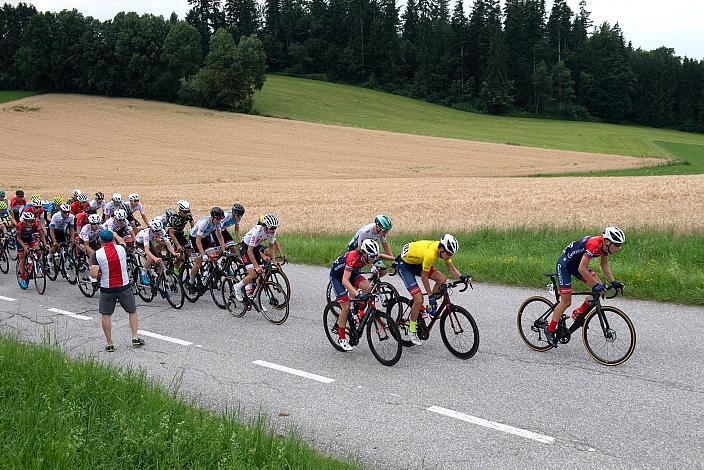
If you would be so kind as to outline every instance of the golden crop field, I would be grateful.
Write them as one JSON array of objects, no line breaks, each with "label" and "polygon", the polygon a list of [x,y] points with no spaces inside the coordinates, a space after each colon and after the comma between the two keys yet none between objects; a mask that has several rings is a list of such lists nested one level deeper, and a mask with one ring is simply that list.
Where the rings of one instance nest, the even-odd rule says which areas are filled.
[{"label": "golden crop field", "polygon": [[197,216],[215,204],[226,207],[238,201],[247,207],[246,225],[255,220],[254,215],[269,211],[278,214],[286,231],[350,232],[380,212],[390,214],[398,231],[467,230],[479,227],[603,225],[616,223],[626,227],[674,228],[681,230],[704,230],[704,175],[652,177],[529,177],[525,175],[628,168],[657,164],[659,160],[552,150],[400,134],[227,113],[142,100],[53,94],[36,96],[0,105],[0,163],[4,169],[0,187],[9,193],[20,188],[48,199],[58,195],[66,197],[74,187],[88,193],[139,192],[148,214],[155,215],[182,197],[191,201]]}]

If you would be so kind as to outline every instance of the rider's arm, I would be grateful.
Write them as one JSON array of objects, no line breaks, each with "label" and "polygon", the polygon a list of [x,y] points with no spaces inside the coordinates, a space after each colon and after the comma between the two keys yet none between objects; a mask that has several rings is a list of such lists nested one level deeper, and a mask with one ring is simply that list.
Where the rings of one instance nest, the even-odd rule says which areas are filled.
[{"label": "rider's arm", "polygon": [[227,250],[225,244],[223,236],[221,230],[216,229],[215,231],[217,239],[223,252],[224,252]]},{"label": "rider's arm", "polygon": [[608,256],[602,256],[600,262],[600,266],[602,271],[609,281],[610,282],[614,282],[615,278],[613,275],[608,262]]},{"label": "rider's arm", "polygon": [[345,269],[342,276],[342,283],[343,285],[349,293],[353,294],[353,297],[357,297],[359,295],[359,291],[354,287],[350,281],[351,273],[352,272],[346,269]]},{"label": "rider's arm", "polygon": [[157,258],[158,259],[155,255],[151,253],[150,248],[150,243],[148,240],[143,243],[144,247],[145,255],[151,260],[156,262]]},{"label": "rider's arm", "polygon": [[141,211],[140,213],[146,227],[147,226],[149,225],[148,220],[144,211]]},{"label": "rider's arm", "polygon": [[595,286],[598,282],[591,274],[588,269],[589,262],[591,261],[591,257],[590,257],[585,254],[580,261],[578,270],[584,281],[590,288]]},{"label": "rider's arm", "polygon": [[462,275],[457,269],[451,261],[452,260],[446,260],[446,265],[448,270],[452,275],[455,279],[459,279]]},{"label": "rider's arm", "polygon": [[46,231],[45,229],[40,227],[39,233],[40,237],[40,239],[44,247],[48,247],[48,243],[46,237]]},{"label": "rider's arm", "polygon": [[[383,258],[382,259],[392,260],[394,259],[392,251],[388,241],[382,241],[382,246],[385,254],[389,256],[391,258],[389,259],[381,257]],[[383,256],[384,255],[379,255],[382,256]]]},{"label": "rider's arm", "polygon": [[202,235],[198,234],[196,237],[196,247],[201,255],[201,256],[205,256],[204,250],[202,246]]},{"label": "rider's arm", "polygon": [[175,235],[175,231],[173,227],[169,227],[167,230],[169,238],[169,239],[173,240],[177,250],[182,251],[183,249]]},{"label": "rider's arm", "polygon": [[241,240],[240,226],[238,222],[234,227],[235,232],[236,240]]},{"label": "rider's arm", "polygon": [[164,241],[168,251],[174,256],[176,256],[176,252],[169,238],[165,237],[164,236]]},{"label": "rider's arm", "polygon": [[50,231],[51,239],[55,242],[52,244],[57,245],[58,245],[58,242],[56,242],[57,238],[56,239],[55,229],[52,227],[50,227]]},{"label": "rider's arm", "polygon": [[124,246],[125,244],[125,242],[123,238],[118,235],[118,234],[111,230],[115,239],[117,243]]}]

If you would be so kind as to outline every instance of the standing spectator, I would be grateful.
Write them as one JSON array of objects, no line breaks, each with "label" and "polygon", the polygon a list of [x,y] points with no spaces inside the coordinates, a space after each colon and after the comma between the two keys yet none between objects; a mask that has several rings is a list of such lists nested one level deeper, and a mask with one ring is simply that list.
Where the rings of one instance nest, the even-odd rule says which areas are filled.
[{"label": "standing spectator", "polygon": [[111,315],[113,314],[116,302],[120,302],[121,307],[129,314],[129,322],[132,335],[132,345],[138,347],[145,344],[144,340],[138,337],[138,319],[134,297],[127,270],[125,248],[114,243],[112,231],[105,230],[99,235],[104,245],[93,254],[91,266],[91,277],[96,278],[100,277],[101,291],[99,306],[99,311],[102,317],[102,326],[107,342],[105,349],[108,352],[114,352],[111,330]]}]

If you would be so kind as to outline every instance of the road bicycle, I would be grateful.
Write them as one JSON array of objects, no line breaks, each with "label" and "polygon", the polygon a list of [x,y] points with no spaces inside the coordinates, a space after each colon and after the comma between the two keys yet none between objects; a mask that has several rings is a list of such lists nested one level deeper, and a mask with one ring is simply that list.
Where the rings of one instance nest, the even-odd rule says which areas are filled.
[{"label": "road bicycle", "polygon": [[[32,248],[27,251],[25,258],[25,276],[28,281],[33,280],[36,290],[40,295],[44,294],[46,287],[46,275],[44,271],[44,264],[41,250],[37,248]],[[16,264],[16,276],[18,283],[21,287],[21,279],[19,269],[19,258]]]},{"label": "road bicycle", "polygon": [[[366,274],[371,273],[371,276],[367,278],[371,285],[371,292],[378,294],[380,309],[386,311],[389,302],[393,299],[399,297],[399,293],[395,286],[390,283],[381,280],[383,275],[388,273],[389,277],[398,274],[395,265],[390,268],[386,267],[379,267],[372,271],[362,272],[362,274]],[[331,281],[329,281],[326,290],[326,298],[328,303],[337,299]]]},{"label": "road bicycle", "polygon": [[9,271],[9,255],[5,248],[5,238],[0,234],[0,270],[3,274],[7,274]]},{"label": "road bicycle", "polygon": [[192,264],[186,263],[183,268],[182,281],[185,297],[190,302],[195,302],[203,295],[209,291],[214,302],[219,308],[226,309],[227,307],[222,294],[223,279],[237,271],[236,264],[237,256],[228,252],[222,254],[223,260],[213,259],[210,257],[202,262],[201,266],[194,282],[190,284],[190,271]]},{"label": "road bicycle", "polygon": [[[399,329],[390,315],[376,307],[383,294],[377,293],[370,293],[365,299],[350,299],[350,311],[348,315],[345,330],[345,335],[351,346],[357,346],[363,336],[365,328],[367,340],[373,355],[382,365],[393,366],[399,361],[402,353],[402,339]],[[342,310],[340,302],[332,301],[326,305],[323,314],[323,325],[327,338],[336,350],[344,351],[338,343],[339,333],[338,320]],[[363,310],[361,318],[358,311]]]},{"label": "road bicycle", "polygon": [[[458,305],[453,304],[450,299],[451,290],[461,285],[465,286],[459,290],[463,292],[472,287],[471,280],[467,279],[445,283],[439,287],[439,292],[435,297],[441,297],[442,301],[438,306],[435,314],[426,318],[422,314],[422,310],[417,319],[417,336],[424,341],[428,340],[430,333],[435,323],[439,320],[442,341],[450,352],[457,357],[463,359],[469,359],[475,355],[479,346],[479,332],[476,322],[468,310]],[[413,346],[409,336],[410,317],[413,300],[401,296],[392,300],[387,307],[387,312],[393,317],[401,333],[403,345],[409,347]]]},{"label": "road bicycle", "polygon": [[60,273],[71,285],[77,284],[77,278],[72,245],[67,242],[61,242],[58,249],[53,255],[47,252],[45,265],[47,276],[50,280],[55,281]]},{"label": "road bicycle", "polygon": [[158,292],[174,309],[179,309],[183,307],[185,298],[184,290],[181,278],[174,272],[174,258],[169,255],[163,255],[160,264],[160,269],[158,273],[155,265],[153,265],[146,271],[146,275],[149,281],[148,285],[143,283],[141,273],[143,269],[139,267],[132,270],[132,280],[138,296],[146,302],[151,302]]},{"label": "road bicycle", "polygon": [[[587,295],[592,297],[589,308],[568,325],[572,318],[563,314],[556,329],[556,339],[559,344],[567,344],[575,332],[581,328],[582,342],[588,354],[598,363],[609,366],[620,365],[629,359],[635,351],[636,341],[636,333],[633,323],[625,313],[616,307],[602,305],[602,298],[611,299],[623,291],[609,287],[602,295],[590,291],[572,293],[573,296]],[[517,323],[519,333],[524,342],[533,350],[543,352],[553,348],[548,344],[545,334],[545,329],[552,317],[553,312],[561,299],[555,273],[545,272],[545,276],[551,279],[548,289],[555,297],[555,302],[541,296],[533,296],[525,300],[518,310]]]},{"label": "road bicycle", "polygon": [[7,255],[10,260],[16,261],[18,257],[16,235],[16,228],[12,227],[14,228],[8,229],[8,234],[4,241],[4,248]]},{"label": "road bicycle", "polygon": [[283,324],[289,316],[289,307],[290,291],[287,284],[282,284],[281,279],[288,280],[279,266],[270,262],[261,263],[262,273],[258,275],[254,282],[254,289],[248,293],[245,287],[242,301],[237,300],[235,292],[235,285],[242,280],[247,273],[243,266],[235,276],[226,276],[222,281],[222,297],[226,305],[227,310],[235,317],[243,317],[248,311],[253,309],[262,314],[266,320],[273,324]]},{"label": "road bicycle", "polygon": [[90,275],[90,265],[86,254],[82,249],[79,254],[75,258],[75,269],[78,287],[83,295],[89,298],[94,296],[99,287],[99,283],[97,279],[93,279]]}]

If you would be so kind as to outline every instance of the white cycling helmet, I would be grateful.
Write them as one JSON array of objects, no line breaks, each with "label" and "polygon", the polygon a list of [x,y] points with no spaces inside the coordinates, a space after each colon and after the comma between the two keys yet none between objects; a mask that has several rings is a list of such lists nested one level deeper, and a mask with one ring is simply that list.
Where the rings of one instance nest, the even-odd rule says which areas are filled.
[{"label": "white cycling helmet", "polygon": [[80,194],[83,192],[79,189],[74,189],[73,192],[73,196],[74,198],[78,196],[78,194]]},{"label": "white cycling helmet", "polygon": [[30,212],[23,212],[20,217],[20,220],[23,222],[33,222],[35,219],[34,213]]},{"label": "white cycling helmet", "polygon": [[360,245],[360,250],[364,253],[370,258],[374,258],[378,257],[379,253],[379,249],[377,244],[374,240],[370,239],[364,239]]},{"label": "white cycling helmet", "polygon": [[112,201],[117,204],[122,203],[122,195],[119,193],[114,193],[112,197]]},{"label": "white cycling helmet", "polygon": [[149,222],[149,226],[152,231],[157,232],[161,232],[163,229],[163,225],[162,221],[156,218],[154,218]]},{"label": "white cycling helmet", "polygon": [[113,215],[114,215],[115,220],[122,221],[127,219],[127,213],[124,209],[120,208],[120,209],[115,210]]},{"label": "white cycling helmet", "polygon": [[138,202],[140,199],[139,195],[137,193],[133,193],[129,195],[128,198],[130,202]]},{"label": "white cycling helmet", "polygon": [[451,254],[456,253],[459,247],[457,239],[453,236],[449,234],[445,234],[440,240],[440,244],[444,250]]},{"label": "white cycling helmet", "polygon": [[66,203],[64,203],[60,205],[60,211],[63,212],[70,212],[70,205]]},{"label": "white cycling helmet", "polygon": [[42,200],[37,197],[33,197],[31,200],[31,206],[35,208],[41,207],[43,206],[42,201]]},{"label": "white cycling helmet", "polygon": [[84,194],[81,193],[77,195],[76,198],[77,201],[82,203],[86,203],[88,200],[87,196]]},{"label": "white cycling helmet", "polygon": [[261,224],[268,228],[277,228],[279,224],[279,221],[277,217],[273,214],[266,214],[262,216],[261,215],[260,222]]},{"label": "white cycling helmet", "polygon": [[177,203],[177,207],[179,211],[185,212],[189,212],[190,210],[190,204],[188,201],[184,200],[179,200]]},{"label": "white cycling helmet", "polygon": [[100,224],[101,222],[101,217],[97,214],[91,214],[88,216],[88,220],[89,224]]},{"label": "white cycling helmet", "polygon": [[622,230],[614,226],[610,226],[605,229],[603,233],[605,239],[609,240],[613,243],[618,244],[623,244],[625,241],[625,235]]}]

